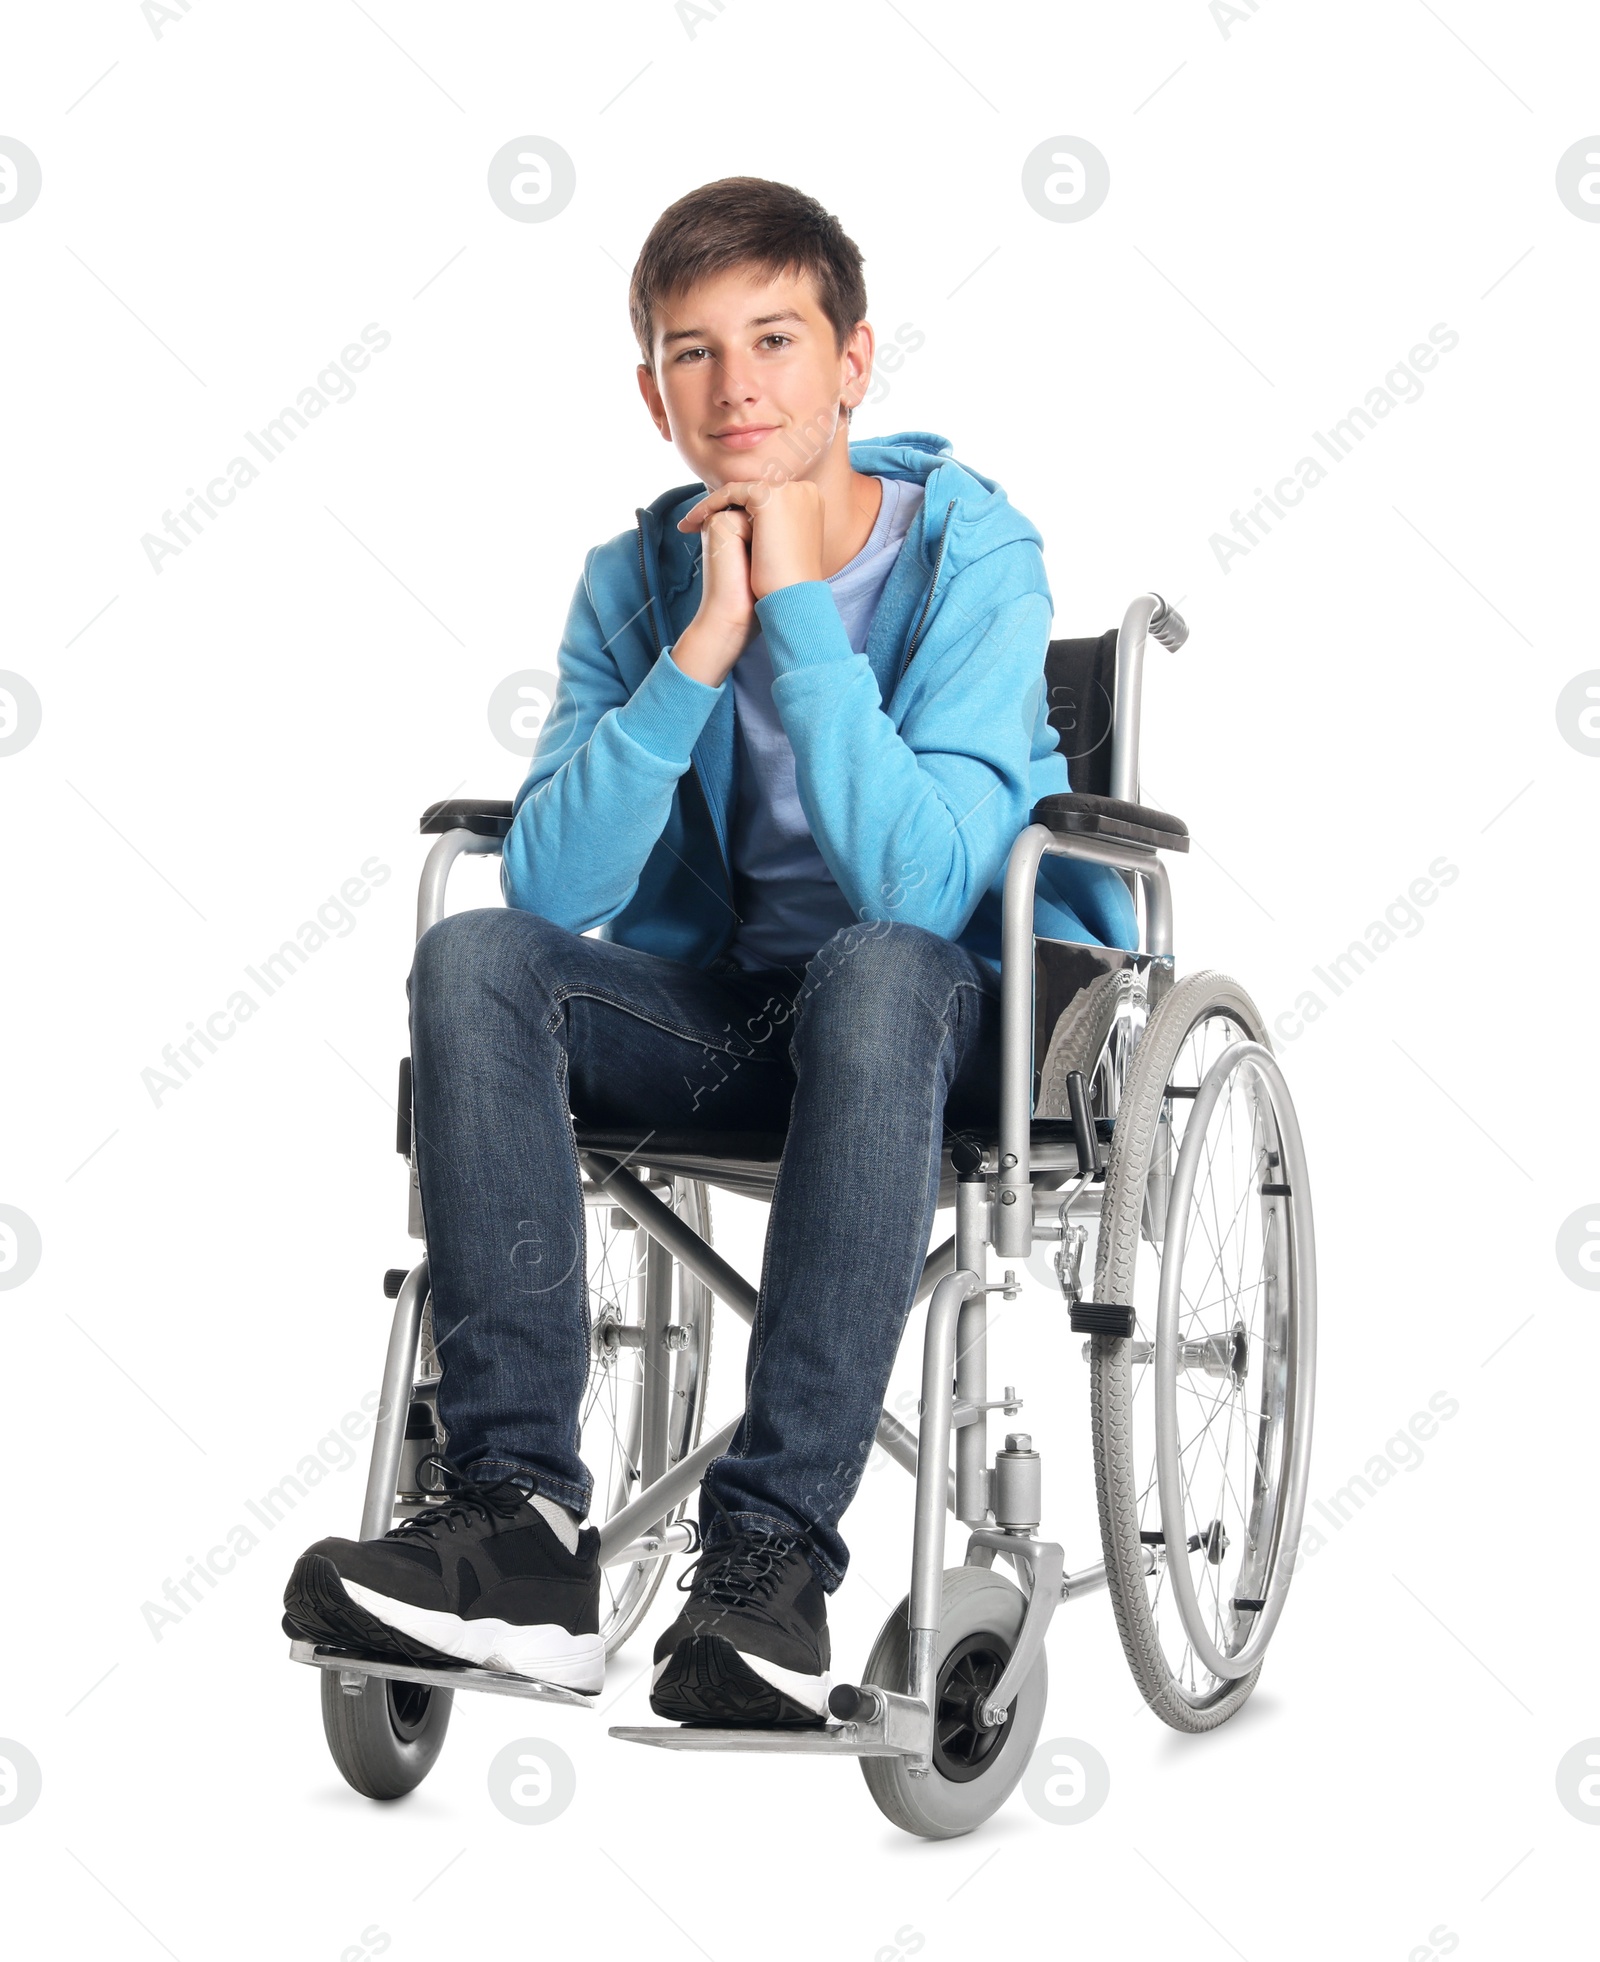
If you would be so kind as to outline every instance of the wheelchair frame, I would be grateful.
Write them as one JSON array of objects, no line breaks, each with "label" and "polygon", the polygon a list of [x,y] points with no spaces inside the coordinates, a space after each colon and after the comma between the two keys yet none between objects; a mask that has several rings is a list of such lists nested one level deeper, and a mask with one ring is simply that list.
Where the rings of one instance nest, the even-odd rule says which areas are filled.
[{"label": "wheelchair frame", "polygon": [[[1080,1079],[1072,1087],[1073,1126],[1042,1140],[1033,1136],[1044,1005],[1052,972],[1074,978],[1121,963],[1144,970],[1152,1009],[1174,982],[1172,899],[1161,846],[1188,849],[1181,825],[1137,807],[1141,678],[1148,633],[1176,652],[1189,630],[1156,593],[1143,593],[1129,605],[1116,638],[1110,783],[1119,811],[1094,796],[1051,798],[1050,822],[1029,821],[1009,851],[1002,906],[999,1137],[941,1168],[940,1208],[955,1202],[955,1232],[927,1255],[914,1302],[928,1299],[917,1430],[882,1412],[876,1442],[916,1479],[906,1679],[900,1689],[836,1685],[829,1705],[837,1722],[812,1731],[613,1725],[610,1736],[666,1748],[901,1758],[913,1778],[933,1769],[935,1689],[947,1512],[969,1528],[965,1565],[991,1567],[997,1554],[1010,1560],[1026,1602],[1016,1643],[978,1718],[997,1728],[1040,1656],[1057,1606],[1109,1584],[1105,1562],[1067,1572],[1061,1546],[1038,1536],[1036,1521],[1004,1517],[1001,1482],[990,1465],[988,1413],[1018,1409],[1013,1393],[990,1399],[986,1363],[987,1296],[1018,1294],[1015,1271],[988,1280],[986,1252],[1027,1257],[1037,1240],[1066,1240],[1075,1217],[1098,1217],[1107,1172]],[[662,1179],[686,1178],[771,1200],[778,1165],[718,1157],[709,1132],[705,1151],[643,1155],[646,1181],[613,1152],[586,1147],[577,1129],[586,1204],[614,1203],[749,1325],[758,1291],[655,1194]],[[1144,924],[1137,953],[1045,939],[1032,931],[1039,866],[1048,853],[1113,868],[1144,893]],[[425,1256],[405,1276],[395,1303],[361,1525],[362,1538],[380,1538],[393,1524],[428,1281]],[[737,1432],[742,1412],[600,1525],[603,1565],[658,1560],[699,1545],[693,1523],[663,1524]],[[337,1672],[343,1689],[358,1695],[367,1676],[453,1689],[469,1688],[587,1706],[596,1698],[529,1679],[466,1666],[448,1669],[361,1660],[295,1640],[292,1658]],[[498,853],[502,834],[490,824],[457,823],[436,838],[420,876],[417,937],[443,916],[449,871],[460,855]],[[1293,1480],[1281,1530],[1298,1534],[1309,1442],[1309,1384],[1305,1419],[1292,1434]],[[1304,1183],[1304,1160],[1290,1110],[1287,1180]],[[423,1237],[414,1142],[410,1145],[411,1233]],[[1278,1594],[1249,1648],[1262,1647],[1283,1600]],[[1145,1574],[1156,1572],[1156,1548],[1144,1547]],[[1168,1527],[1168,1551],[1183,1551]]]}]

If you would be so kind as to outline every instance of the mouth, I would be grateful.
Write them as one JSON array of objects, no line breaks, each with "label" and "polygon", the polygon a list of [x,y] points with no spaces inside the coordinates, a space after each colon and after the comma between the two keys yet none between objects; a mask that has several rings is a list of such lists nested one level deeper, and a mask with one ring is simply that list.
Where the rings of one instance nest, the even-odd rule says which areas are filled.
[{"label": "mouth", "polygon": [[714,440],[732,449],[741,450],[750,449],[774,432],[775,426],[759,425],[735,426],[721,432],[714,432]]}]

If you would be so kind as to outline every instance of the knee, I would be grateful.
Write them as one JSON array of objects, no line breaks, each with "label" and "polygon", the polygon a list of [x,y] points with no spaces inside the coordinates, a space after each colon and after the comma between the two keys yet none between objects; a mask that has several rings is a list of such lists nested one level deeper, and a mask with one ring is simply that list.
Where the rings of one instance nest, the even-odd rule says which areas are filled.
[{"label": "knee", "polygon": [[414,1021],[442,1014],[458,1017],[493,988],[497,969],[511,959],[525,972],[530,957],[536,960],[543,937],[562,931],[540,916],[502,906],[467,910],[444,917],[428,929],[417,942],[408,987]]},{"label": "knee", "polygon": [[960,950],[943,937],[912,923],[893,921],[856,922],[835,934],[811,959],[798,1002],[796,1036],[826,1028],[829,1051],[870,1055],[892,1025],[903,1031],[908,1022],[932,1024],[941,1017],[963,963]]},{"label": "knee", "polygon": [[909,992],[954,974],[963,958],[952,942],[927,929],[909,922],[877,920],[854,923],[840,930],[816,952],[807,968],[807,985],[821,989],[825,982],[837,978],[845,982],[849,993]]}]

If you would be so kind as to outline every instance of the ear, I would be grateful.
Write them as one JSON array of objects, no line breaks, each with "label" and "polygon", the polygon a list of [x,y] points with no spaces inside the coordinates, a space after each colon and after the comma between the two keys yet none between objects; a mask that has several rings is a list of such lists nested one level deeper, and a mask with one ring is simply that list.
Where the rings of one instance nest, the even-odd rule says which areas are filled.
[{"label": "ear", "polygon": [[854,406],[859,406],[870,386],[875,347],[875,333],[869,322],[863,319],[852,330],[841,356],[843,390],[841,400],[845,407],[848,420]]},{"label": "ear", "polygon": [[640,362],[636,370],[636,377],[640,391],[653,422],[662,438],[668,442],[672,440],[670,427],[658,386],[648,364]]}]

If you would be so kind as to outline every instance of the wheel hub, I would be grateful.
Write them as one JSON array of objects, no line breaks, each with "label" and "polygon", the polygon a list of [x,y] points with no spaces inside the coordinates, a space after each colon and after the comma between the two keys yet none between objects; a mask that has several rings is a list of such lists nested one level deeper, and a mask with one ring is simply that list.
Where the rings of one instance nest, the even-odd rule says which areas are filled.
[{"label": "wheel hub", "polygon": [[[394,1679],[384,1679],[383,1689],[387,1699],[391,1722],[398,1739],[408,1743],[420,1733],[426,1722],[433,1692],[430,1686]],[[375,1679],[368,1678],[368,1688],[376,1687]]]},{"label": "wheel hub", "polygon": [[[1009,1648],[998,1635],[982,1632],[969,1636],[955,1646],[941,1665],[934,1698],[934,1737],[933,1762],[943,1776],[959,1783],[981,1775],[1006,1736],[1006,1725],[987,1727],[981,1717],[1009,1659]],[[1016,1708],[1015,1699],[1005,1713],[1008,1723]]]}]

